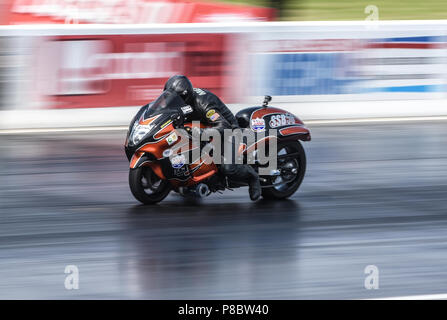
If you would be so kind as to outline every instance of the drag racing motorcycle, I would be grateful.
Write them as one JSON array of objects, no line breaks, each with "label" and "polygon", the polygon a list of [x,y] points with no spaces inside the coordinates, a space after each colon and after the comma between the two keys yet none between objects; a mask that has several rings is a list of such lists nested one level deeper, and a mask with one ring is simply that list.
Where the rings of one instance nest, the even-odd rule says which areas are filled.
[{"label": "drag racing motorcycle", "polygon": [[[231,180],[220,173],[218,165],[212,162],[191,159],[189,164],[185,162],[184,148],[174,155],[172,150],[175,145],[183,142],[178,131],[190,133],[193,127],[192,122],[188,120],[187,114],[192,112],[192,107],[187,105],[174,91],[164,91],[155,101],[142,107],[131,122],[127,134],[125,145],[126,156],[130,162],[129,181],[130,189],[135,198],[144,204],[152,204],[162,201],[172,190],[186,197],[194,197],[203,198],[214,192],[246,186],[247,184]],[[277,139],[277,162],[276,169],[271,171],[268,175],[260,175],[263,198],[272,199],[279,199],[286,198],[294,194],[302,182],[306,168],[306,156],[300,141],[311,141],[310,132],[297,117],[282,109],[268,106],[272,98],[267,95],[262,106],[250,107],[242,110],[235,115],[240,127],[245,128],[258,132],[273,129],[277,130],[276,136],[265,136],[261,139]],[[256,154],[260,141],[256,139],[254,145],[240,145],[239,151],[242,157],[246,157],[249,153]],[[261,164],[255,162],[252,166],[258,171]],[[190,145],[187,153],[198,146]]]}]

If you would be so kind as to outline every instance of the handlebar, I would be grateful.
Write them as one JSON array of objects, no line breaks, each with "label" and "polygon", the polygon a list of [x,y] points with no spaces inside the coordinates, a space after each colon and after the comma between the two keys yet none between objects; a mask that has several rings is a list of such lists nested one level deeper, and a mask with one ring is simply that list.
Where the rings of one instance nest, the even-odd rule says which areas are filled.
[{"label": "handlebar", "polygon": [[174,126],[182,126],[184,122],[184,119],[183,115],[177,112],[176,112],[171,115],[171,119],[173,122]]}]

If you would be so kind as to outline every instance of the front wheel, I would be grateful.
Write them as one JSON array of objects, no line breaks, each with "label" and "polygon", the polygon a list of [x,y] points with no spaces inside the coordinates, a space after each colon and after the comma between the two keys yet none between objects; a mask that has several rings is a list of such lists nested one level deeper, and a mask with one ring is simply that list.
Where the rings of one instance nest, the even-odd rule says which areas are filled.
[{"label": "front wheel", "polygon": [[131,191],[135,198],[144,204],[153,204],[161,201],[168,195],[171,190],[171,187],[168,181],[160,179],[153,171],[149,166],[145,166],[134,169],[130,169],[129,174],[129,184]]},{"label": "front wheel", "polygon": [[289,197],[295,193],[299,187],[304,177],[306,169],[306,158],[304,149],[299,141],[290,141],[288,142],[280,142],[277,147],[277,153],[278,157],[277,162],[277,167],[279,171],[279,175],[271,176],[267,177],[269,187],[262,188],[262,197],[268,199],[283,199]]}]

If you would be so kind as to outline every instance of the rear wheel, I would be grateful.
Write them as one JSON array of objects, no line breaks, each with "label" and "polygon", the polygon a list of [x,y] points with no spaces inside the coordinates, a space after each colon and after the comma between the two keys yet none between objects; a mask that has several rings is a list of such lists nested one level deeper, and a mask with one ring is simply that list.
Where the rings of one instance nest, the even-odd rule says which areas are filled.
[{"label": "rear wheel", "polygon": [[171,189],[171,187],[168,181],[160,179],[153,171],[149,166],[145,166],[134,169],[130,169],[129,174],[129,184],[131,191],[135,198],[144,204],[153,204],[163,200],[169,193]]},{"label": "rear wheel", "polygon": [[267,177],[267,184],[272,186],[262,189],[262,196],[267,199],[284,199],[294,194],[299,187],[304,177],[306,169],[306,158],[304,149],[299,141],[292,141],[288,142],[280,142],[277,147],[277,152],[278,158],[277,163],[277,167],[279,171],[279,175],[275,175]]}]

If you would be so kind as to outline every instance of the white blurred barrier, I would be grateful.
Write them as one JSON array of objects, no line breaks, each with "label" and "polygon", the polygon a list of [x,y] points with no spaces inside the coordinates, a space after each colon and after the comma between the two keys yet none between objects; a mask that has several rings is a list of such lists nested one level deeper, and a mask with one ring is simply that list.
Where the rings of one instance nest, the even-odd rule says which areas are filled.
[{"label": "white blurred barrier", "polygon": [[[447,117],[447,100],[409,100],[403,101],[396,100],[392,101],[367,101],[345,102],[317,102],[295,103],[285,103],[273,104],[293,113],[306,122],[322,122],[318,120],[346,120],[346,122],[361,120],[380,120],[384,118],[402,118],[420,120],[427,120],[433,117]],[[119,107],[115,108],[98,108],[47,110],[12,110],[0,111],[0,130],[22,129],[69,128],[106,127],[127,126],[140,107]],[[246,103],[236,105],[229,105],[232,111],[236,112],[242,108],[248,106]]]},{"label": "white blurred barrier", "polygon": [[289,110],[305,119],[341,119],[346,118],[447,115],[445,104],[447,97],[447,21],[361,21],[357,22],[302,22],[218,24],[124,25],[96,25],[14,26],[0,27],[1,50],[0,55],[0,71],[2,80],[0,126],[4,128],[31,127],[118,125],[126,124],[137,107],[148,102],[159,94],[165,80],[172,74],[187,74],[196,86],[208,88],[217,94],[236,111],[246,105],[259,104],[264,94],[273,95],[272,104]]}]

